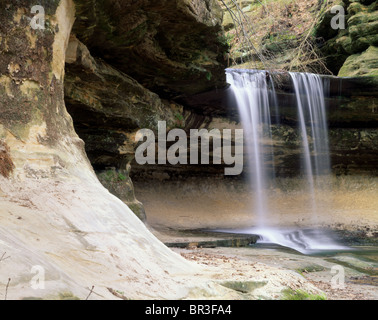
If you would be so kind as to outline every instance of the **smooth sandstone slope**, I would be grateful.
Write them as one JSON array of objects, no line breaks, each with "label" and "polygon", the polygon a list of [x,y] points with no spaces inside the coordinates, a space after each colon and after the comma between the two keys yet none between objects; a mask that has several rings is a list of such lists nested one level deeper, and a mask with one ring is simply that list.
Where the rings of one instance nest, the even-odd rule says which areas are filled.
[{"label": "smooth sandstone slope", "polygon": [[[170,273],[189,272],[193,267],[178,255],[173,253],[154,237],[126,205],[107,191],[98,181],[85,154],[82,142],[74,132],[71,119],[65,109],[63,97],[64,55],[74,18],[74,3],[69,0],[64,0],[47,6],[48,19],[51,23],[48,30],[34,31],[28,25],[26,5],[13,2],[5,13],[1,13],[2,27],[2,49],[9,54],[1,57],[1,110],[0,133],[2,149],[1,166],[10,161],[7,177],[1,177],[0,217],[1,223],[0,230],[1,256],[10,257],[0,262],[1,274],[0,281],[4,287],[10,277],[8,298],[21,298],[31,296],[45,297],[68,291],[82,299],[92,285],[98,286],[97,293],[109,298],[112,294],[105,288],[122,280],[122,290],[131,297],[148,296],[147,284],[155,288],[149,291],[152,296],[171,297],[179,296],[176,280],[171,280]],[[32,266],[41,265],[45,270],[46,290],[33,290],[30,286]]]}]

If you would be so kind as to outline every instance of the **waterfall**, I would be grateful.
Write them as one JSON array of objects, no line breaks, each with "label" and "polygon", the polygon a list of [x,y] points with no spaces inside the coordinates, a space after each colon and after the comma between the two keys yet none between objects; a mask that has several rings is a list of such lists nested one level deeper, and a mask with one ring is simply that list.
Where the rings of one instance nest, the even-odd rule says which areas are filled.
[{"label": "waterfall", "polygon": [[[327,120],[326,119],[325,102],[324,98],[325,94],[323,87],[322,81],[319,75],[304,73],[290,73],[295,91],[300,119],[300,125],[302,134],[303,144],[306,154],[306,168],[307,174],[314,172],[316,176],[322,174],[330,174],[330,169]],[[312,152],[306,139],[306,122],[309,122],[313,139],[314,164],[311,168],[311,160],[309,154]],[[307,120],[305,116],[307,112]]]},{"label": "waterfall", "polygon": [[263,226],[267,210],[267,202],[265,190],[266,190],[267,172],[264,165],[263,150],[265,141],[271,139],[271,127],[270,104],[268,85],[265,72],[251,70],[247,71],[243,70],[235,70],[231,71],[227,71],[227,79],[230,84],[236,99],[240,116],[243,123],[244,135],[247,140],[246,148],[249,156],[248,159],[249,168],[254,172],[249,175],[251,185],[256,196],[255,209],[259,226]]},{"label": "waterfall", "polygon": [[[261,242],[274,243],[293,248],[298,251],[305,253],[315,250],[334,249],[345,248],[336,244],[330,237],[320,230],[282,230],[270,227],[269,223],[268,190],[268,184],[272,182],[269,172],[273,171],[274,177],[274,154],[271,127],[272,122],[271,117],[272,113],[278,119],[278,110],[277,99],[272,79],[266,71],[260,70],[226,69],[226,73],[229,84],[238,108],[241,122],[244,130],[244,136],[248,157],[250,172],[249,176],[251,188],[253,189],[254,199],[251,209],[255,216],[255,228],[246,230],[240,230],[241,233],[251,233],[260,235]],[[298,127],[301,138],[301,151],[303,166],[303,175],[306,181],[311,199],[309,206],[315,223],[317,214],[317,203],[315,195],[316,186],[320,175],[326,175],[330,173],[330,164],[328,146],[328,134],[325,105],[325,94],[322,81],[319,75],[304,73],[289,73],[293,86],[295,95],[297,112],[298,116]]]},{"label": "waterfall", "polygon": [[[325,107],[325,93],[323,87],[322,81],[319,75],[307,73],[295,73],[291,72],[290,74],[293,84],[297,105],[298,114],[302,143],[302,152],[305,171],[304,173],[307,181],[311,198],[311,205],[313,213],[313,220],[316,220],[317,208],[315,194],[316,179],[321,175],[326,175],[330,174],[329,148],[328,137],[328,132]],[[310,143],[310,138],[307,132],[307,126],[310,130],[312,139],[312,147]]]}]

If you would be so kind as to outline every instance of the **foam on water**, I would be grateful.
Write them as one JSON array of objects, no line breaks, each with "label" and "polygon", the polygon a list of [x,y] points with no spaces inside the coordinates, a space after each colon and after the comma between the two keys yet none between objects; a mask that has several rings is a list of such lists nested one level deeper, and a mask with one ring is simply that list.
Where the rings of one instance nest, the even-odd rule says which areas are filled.
[{"label": "foam on water", "polygon": [[305,229],[283,228],[247,228],[249,229],[216,230],[220,232],[254,235],[260,236],[256,243],[270,244],[274,244],[293,249],[304,254],[312,254],[320,252],[330,251],[349,250],[350,248],[339,244],[332,233],[328,231],[320,229]]}]

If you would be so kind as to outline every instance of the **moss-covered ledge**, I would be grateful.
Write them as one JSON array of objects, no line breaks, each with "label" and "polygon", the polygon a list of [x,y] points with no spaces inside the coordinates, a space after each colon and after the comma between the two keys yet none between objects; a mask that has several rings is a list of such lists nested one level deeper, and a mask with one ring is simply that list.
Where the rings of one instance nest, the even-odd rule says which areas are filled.
[{"label": "moss-covered ledge", "polygon": [[339,72],[339,76],[344,77],[357,77],[359,76],[370,77],[370,82],[375,83],[378,87],[378,46],[370,46],[368,49],[361,53],[354,54],[349,56],[342,67]]}]

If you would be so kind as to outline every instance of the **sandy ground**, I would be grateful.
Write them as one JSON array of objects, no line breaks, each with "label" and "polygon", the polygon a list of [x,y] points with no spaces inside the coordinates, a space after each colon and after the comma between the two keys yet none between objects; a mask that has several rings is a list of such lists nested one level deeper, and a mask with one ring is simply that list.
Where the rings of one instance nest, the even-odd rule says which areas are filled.
[{"label": "sandy ground", "polygon": [[[134,181],[136,198],[144,204],[148,222],[152,227],[174,229],[193,229],[242,228],[256,225],[258,221],[258,214],[253,211],[253,193],[242,183],[238,181],[196,179],[192,180],[144,182]],[[292,226],[307,227],[318,226],[355,231],[362,230],[368,235],[373,236],[373,232],[378,232],[378,178],[354,177],[334,178],[332,188],[319,189],[316,193],[316,209],[311,207],[312,202],[308,192],[301,188],[296,179],[282,179],[279,183],[279,187],[267,191],[268,205],[267,211],[264,217],[266,224],[272,227],[277,226]]]}]

